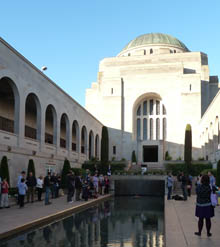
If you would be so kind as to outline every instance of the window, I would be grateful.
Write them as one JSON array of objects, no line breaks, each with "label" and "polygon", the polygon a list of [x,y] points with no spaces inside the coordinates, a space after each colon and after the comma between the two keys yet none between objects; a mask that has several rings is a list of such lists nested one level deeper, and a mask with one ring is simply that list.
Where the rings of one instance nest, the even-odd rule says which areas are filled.
[{"label": "window", "polygon": [[144,50],[144,55],[146,55],[146,50]]},{"label": "window", "polygon": [[113,94],[113,88],[111,88],[111,94]]},{"label": "window", "polygon": [[153,54],[153,49],[150,49],[150,54]]},{"label": "window", "polygon": [[128,56],[130,56],[130,53],[128,53]]},{"label": "window", "polygon": [[190,84],[189,89],[191,92],[192,86],[192,85]]},{"label": "window", "polygon": [[116,155],[116,146],[113,146],[113,155]]},{"label": "window", "polygon": [[136,131],[136,139],[140,141],[155,140],[160,140],[164,138],[166,138],[166,109],[165,107],[158,98],[154,99],[150,98],[146,99],[146,98],[137,105],[137,107],[136,114],[134,120],[134,125],[136,128],[135,133]]}]

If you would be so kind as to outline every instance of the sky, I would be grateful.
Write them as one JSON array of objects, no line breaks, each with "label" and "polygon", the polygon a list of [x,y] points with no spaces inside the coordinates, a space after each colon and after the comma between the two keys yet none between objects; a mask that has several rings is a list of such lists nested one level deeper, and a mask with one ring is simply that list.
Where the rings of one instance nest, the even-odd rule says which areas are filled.
[{"label": "sky", "polygon": [[183,1],[173,0],[137,0],[133,1],[129,0],[61,0],[39,0],[35,1],[25,0],[9,0],[5,1],[1,0],[0,29],[0,36],[38,68],[45,66],[48,68],[45,74],[83,106],[85,105],[85,94],[86,88],[91,88],[91,83],[96,81],[98,71],[99,63],[103,58],[116,56],[123,48],[130,41],[142,34],[157,32],[169,34],[175,37],[181,41],[192,51],[201,51],[208,54],[209,62],[210,74],[220,76],[220,0],[187,0]]}]

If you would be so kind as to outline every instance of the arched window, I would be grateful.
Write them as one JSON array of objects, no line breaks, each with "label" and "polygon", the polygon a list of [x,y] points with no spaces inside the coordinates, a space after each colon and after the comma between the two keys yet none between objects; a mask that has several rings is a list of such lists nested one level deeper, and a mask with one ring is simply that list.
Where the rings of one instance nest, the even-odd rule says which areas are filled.
[{"label": "arched window", "polygon": [[41,113],[40,103],[36,95],[32,93],[31,93],[27,96],[25,106],[25,137],[31,138],[32,139],[36,139],[40,140],[40,130],[41,124],[40,119]]},{"label": "arched window", "polygon": [[11,79],[7,77],[3,77],[0,81],[0,130],[18,134],[18,127],[19,121],[18,123],[19,113],[19,104],[20,102],[17,88],[15,84]]},{"label": "arched window", "polygon": [[87,131],[85,126],[83,126],[81,132],[81,153],[86,154],[87,142]]},{"label": "arched window", "polygon": [[144,55],[146,55],[146,50],[144,50]]},{"label": "arched window", "polygon": [[95,157],[98,158],[99,158],[99,137],[100,136],[96,135],[95,142]]},{"label": "arched window", "polygon": [[151,47],[150,52],[150,54],[153,54],[153,49]]},{"label": "arched window", "polygon": [[51,105],[48,105],[46,109],[45,116],[45,143],[54,144],[56,144],[56,134],[57,126],[56,128],[57,122],[57,120],[55,108]]},{"label": "arched window", "polygon": [[72,150],[76,152],[80,151],[79,150],[79,126],[77,121],[76,120],[73,122],[72,129]]},{"label": "arched window", "polygon": [[68,149],[69,145],[69,122],[68,118],[66,114],[62,114],[60,122],[60,147]]},{"label": "arched window", "polygon": [[89,134],[89,158],[90,160],[93,156],[94,158],[94,137],[92,129]]},{"label": "arched window", "polygon": [[142,101],[137,105],[136,109],[136,117],[133,119],[137,122],[133,125],[137,127],[136,128],[135,132],[137,140],[160,140],[164,138],[165,137],[166,139],[166,109],[164,105],[162,104],[161,100],[153,98],[147,98]]}]

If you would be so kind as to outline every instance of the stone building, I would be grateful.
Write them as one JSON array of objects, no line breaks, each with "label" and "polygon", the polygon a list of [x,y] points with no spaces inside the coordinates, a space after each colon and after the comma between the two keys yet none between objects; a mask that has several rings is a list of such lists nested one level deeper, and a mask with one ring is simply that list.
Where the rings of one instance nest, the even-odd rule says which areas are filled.
[{"label": "stone building", "polygon": [[36,175],[45,175],[47,170],[51,170],[60,173],[63,165],[65,157],[70,161],[72,167],[78,167],[86,160],[92,157],[100,158],[100,149],[102,124],[66,93],[53,82],[42,72],[38,69],[2,39],[0,39],[0,160],[5,154],[9,161],[9,167],[12,187],[16,184],[16,178],[21,171],[27,169],[29,159],[33,159],[35,164]]},{"label": "stone building", "polygon": [[[191,124],[192,132],[193,159],[204,158],[208,159],[207,151],[204,151],[205,146],[211,146],[207,144],[209,138],[213,138],[213,134],[207,134],[208,129],[212,121],[212,126],[217,123],[219,131],[219,118],[215,119],[215,110],[219,111],[216,106],[211,121],[209,118],[209,112],[214,98],[218,92],[218,77],[209,75],[208,58],[204,52],[192,52],[179,40],[169,35],[158,33],[153,33],[140,36],[133,40],[115,57],[105,58],[100,62],[97,82],[92,83],[91,88],[86,90],[86,109],[105,125],[109,128],[110,144],[109,152],[111,158],[121,159],[124,158],[130,161],[132,152],[134,149],[139,163],[148,164],[148,166],[158,168],[163,166],[163,162],[167,151],[173,160],[183,159],[184,153],[184,144],[185,128],[187,124]],[[215,97],[214,101],[217,107],[217,100]],[[207,122],[204,118],[208,118]]]}]

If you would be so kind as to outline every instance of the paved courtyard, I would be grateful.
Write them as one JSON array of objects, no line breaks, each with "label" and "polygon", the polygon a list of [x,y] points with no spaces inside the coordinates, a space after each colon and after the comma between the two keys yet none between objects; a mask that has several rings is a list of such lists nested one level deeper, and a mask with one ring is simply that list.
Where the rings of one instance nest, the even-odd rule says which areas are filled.
[{"label": "paved courtyard", "polygon": [[206,234],[205,222],[204,225],[202,235],[201,237],[194,235],[194,232],[197,231],[197,217],[195,217],[195,206],[196,196],[194,195],[186,201],[174,201],[176,200],[165,201],[165,217],[166,233],[165,231],[166,237],[166,247],[183,247],[187,246],[194,247],[196,246],[201,247],[220,247],[220,206],[215,207],[215,216],[212,220],[212,227],[211,231],[213,235],[209,239]]}]

